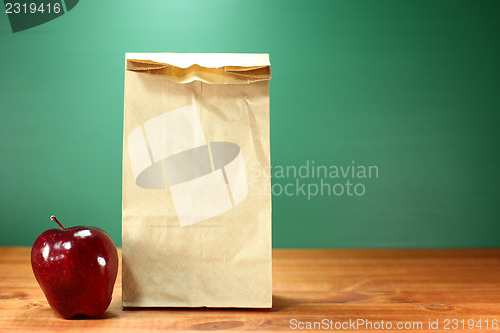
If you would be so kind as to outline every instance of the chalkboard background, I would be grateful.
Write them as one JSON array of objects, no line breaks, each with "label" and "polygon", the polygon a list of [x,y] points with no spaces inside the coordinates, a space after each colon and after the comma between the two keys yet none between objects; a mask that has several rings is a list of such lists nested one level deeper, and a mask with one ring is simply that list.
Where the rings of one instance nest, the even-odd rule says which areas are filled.
[{"label": "chalkboard background", "polygon": [[[271,94],[271,125],[273,180],[273,247],[500,247],[499,157],[500,139],[500,1],[401,1],[267,0],[237,1],[228,0],[122,1],[83,1],[66,14],[37,27],[13,34],[6,14],[0,12],[0,104],[0,245],[30,245],[43,230],[57,226],[48,219],[53,213],[66,225],[96,225],[109,232],[116,244],[121,246],[121,173],[124,65],[124,52],[221,52],[270,53],[272,67]],[[378,173],[370,178],[348,177],[287,177],[279,173],[280,168],[297,169],[308,164],[332,169],[356,166],[375,166]],[[307,196],[299,188],[302,183],[313,192],[323,182],[335,187],[336,194]],[[358,184],[357,193],[347,194],[347,182]],[[288,194],[280,193],[289,183]]]}]

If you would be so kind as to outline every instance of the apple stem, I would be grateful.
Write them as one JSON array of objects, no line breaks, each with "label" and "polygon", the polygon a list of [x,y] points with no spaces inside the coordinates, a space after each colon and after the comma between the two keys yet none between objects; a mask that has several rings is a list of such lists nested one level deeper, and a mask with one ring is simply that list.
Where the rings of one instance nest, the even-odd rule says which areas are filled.
[{"label": "apple stem", "polygon": [[58,224],[58,225],[62,230],[66,230],[63,226],[57,219],[54,215],[53,215],[49,218],[53,221]]}]

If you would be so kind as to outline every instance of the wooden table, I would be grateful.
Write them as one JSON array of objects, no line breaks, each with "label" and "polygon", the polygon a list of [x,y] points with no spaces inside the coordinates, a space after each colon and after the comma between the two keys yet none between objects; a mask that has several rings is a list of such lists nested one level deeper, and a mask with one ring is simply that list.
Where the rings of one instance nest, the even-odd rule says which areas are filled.
[{"label": "wooden table", "polygon": [[[487,332],[500,325],[500,249],[488,250],[273,250],[273,308],[268,310],[208,309],[147,309],[123,310],[121,306],[121,272],[117,281],[112,302],[107,312],[99,319],[64,320],[57,316],[50,308],[32,273],[29,248],[0,248],[0,332],[25,331],[29,332],[50,331],[100,331],[107,332],[181,330],[253,330],[272,331],[304,328],[317,322],[337,331],[378,331],[391,325],[394,331],[399,331],[397,325],[410,326],[423,332],[429,332],[429,320],[433,325],[437,322],[439,329],[431,332],[469,331]],[[462,330],[462,326],[468,327],[473,319],[475,326],[482,323],[482,329]]]}]

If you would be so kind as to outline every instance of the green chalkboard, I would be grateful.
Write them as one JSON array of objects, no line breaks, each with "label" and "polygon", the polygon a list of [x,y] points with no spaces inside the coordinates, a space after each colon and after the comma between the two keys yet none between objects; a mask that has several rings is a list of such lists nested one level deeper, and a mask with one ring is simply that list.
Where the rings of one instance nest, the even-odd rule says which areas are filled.
[{"label": "green chalkboard", "polygon": [[6,13],[0,13],[0,106],[0,245],[31,245],[41,231],[55,226],[48,218],[53,213],[68,226],[80,224],[100,226],[110,234],[117,245],[121,245],[121,177],[124,62],[124,52],[215,52],[270,53],[273,78],[270,82],[273,192],[273,247],[500,247],[499,175],[500,121],[500,1],[403,1],[267,0],[239,1],[228,0],[138,1],[72,1],[71,11],[39,26],[13,33]]}]

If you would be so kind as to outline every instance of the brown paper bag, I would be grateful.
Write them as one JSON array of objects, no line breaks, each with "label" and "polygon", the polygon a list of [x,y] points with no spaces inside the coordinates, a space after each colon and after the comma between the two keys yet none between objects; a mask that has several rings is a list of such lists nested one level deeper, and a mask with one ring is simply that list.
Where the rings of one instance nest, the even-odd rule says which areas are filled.
[{"label": "brown paper bag", "polygon": [[271,215],[269,95],[270,64],[268,54],[181,54],[163,53],[149,54],[127,53],[126,58],[125,85],[122,219],[123,235],[123,306],[220,307],[272,307],[271,255]]}]

